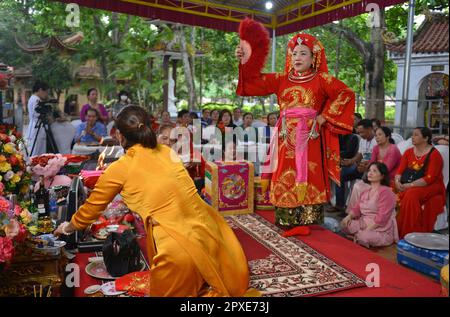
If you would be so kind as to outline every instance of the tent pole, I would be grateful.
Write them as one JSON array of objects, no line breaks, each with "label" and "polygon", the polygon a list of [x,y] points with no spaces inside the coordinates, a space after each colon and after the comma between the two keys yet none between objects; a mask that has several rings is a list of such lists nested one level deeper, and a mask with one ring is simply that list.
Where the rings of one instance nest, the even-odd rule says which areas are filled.
[{"label": "tent pole", "polygon": [[410,71],[411,65],[411,58],[413,42],[413,31],[415,8],[415,0],[409,0],[408,22],[407,27],[407,37],[405,55],[404,74],[403,78],[402,95],[401,117],[400,124],[401,128],[400,129],[402,135],[406,138],[407,126],[407,113],[409,94]]},{"label": "tent pole", "polygon": [[[271,70],[273,74],[275,72],[276,60],[276,31],[274,27],[272,30],[272,61]],[[270,97],[270,104],[269,111],[272,112],[274,111],[274,102],[275,96],[272,94]]]}]

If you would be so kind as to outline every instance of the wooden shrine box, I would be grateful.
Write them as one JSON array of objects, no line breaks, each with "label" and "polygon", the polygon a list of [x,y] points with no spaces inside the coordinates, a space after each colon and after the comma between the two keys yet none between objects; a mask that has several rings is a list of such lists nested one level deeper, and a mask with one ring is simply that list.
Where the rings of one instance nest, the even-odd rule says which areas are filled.
[{"label": "wooden shrine box", "polygon": [[261,178],[256,176],[254,181],[255,187],[254,191],[255,201],[255,210],[273,210],[275,209],[273,205],[271,204],[269,194],[270,196],[270,191],[268,187],[268,190],[264,193],[262,193]]},{"label": "wooden shrine box", "polygon": [[254,167],[251,162],[243,161],[238,162],[207,162],[205,169],[205,199],[209,204],[223,215],[231,215],[251,213],[254,211]]}]

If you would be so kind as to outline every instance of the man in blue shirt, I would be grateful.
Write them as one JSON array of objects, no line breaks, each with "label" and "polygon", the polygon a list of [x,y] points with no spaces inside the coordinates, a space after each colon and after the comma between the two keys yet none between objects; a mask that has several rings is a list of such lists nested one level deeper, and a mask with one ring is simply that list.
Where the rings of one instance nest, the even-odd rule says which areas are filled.
[{"label": "man in blue shirt", "polygon": [[107,133],[105,125],[98,121],[99,116],[96,109],[91,108],[86,111],[86,121],[81,123],[77,128],[77,132],[75,138],[75,143],[100,143],[103,137],[107,135]]}]

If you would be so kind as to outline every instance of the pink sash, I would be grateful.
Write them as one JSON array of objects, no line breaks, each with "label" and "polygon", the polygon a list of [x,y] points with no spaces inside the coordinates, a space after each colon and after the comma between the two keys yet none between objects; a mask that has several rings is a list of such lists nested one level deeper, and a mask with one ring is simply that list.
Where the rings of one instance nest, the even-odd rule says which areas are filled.
[{"label": "pink sash", "polygon": [[[282,127],[283,118],[299,118],[296,129],[295,159],[296,161],[296,183],[307,183],[308,167],[308,153],[307,145],[310,131],[307,125],[307,121],[316,117],[318,111],[308,108],[293,108],[282,111],[281,115],[276,124],[275,133],[272,135],[269,147],[269,158],[264,165],[270,165],[272,160],[271,159],[274,153],[276,140],[280,135],[276,132],[280,130],[281,125]],[[270,174],[268,172],[266,175],[262,175],[262,177],[267,179]],[[283,129],[287,129],[287,127],[283,127]]]}]

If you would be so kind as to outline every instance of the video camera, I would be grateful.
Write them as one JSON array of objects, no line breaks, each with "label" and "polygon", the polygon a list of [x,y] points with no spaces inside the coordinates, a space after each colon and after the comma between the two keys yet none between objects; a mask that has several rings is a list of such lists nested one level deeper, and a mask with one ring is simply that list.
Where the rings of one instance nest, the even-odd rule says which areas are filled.
[{"label": "video camera", "polygon": [[40,101],[35,109],[35,111],[41,115],[46,115],[53,112],[53,105],[58,103],[59,102],[55,99],[50,99],[52,100],[44,101]]}]

